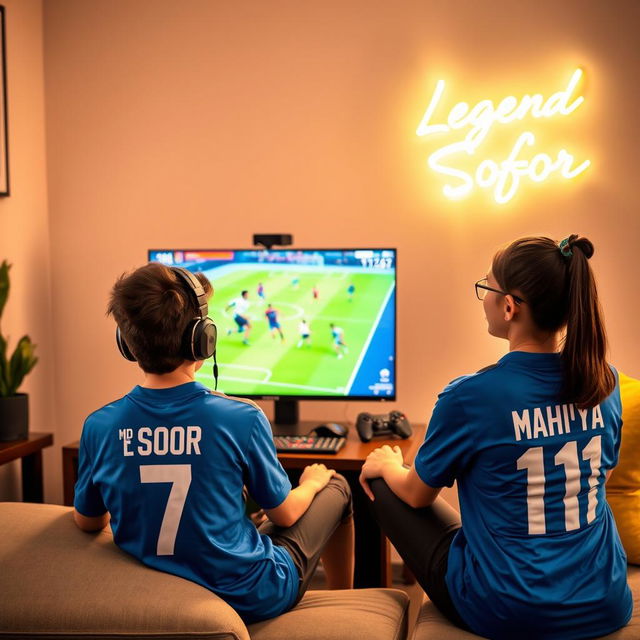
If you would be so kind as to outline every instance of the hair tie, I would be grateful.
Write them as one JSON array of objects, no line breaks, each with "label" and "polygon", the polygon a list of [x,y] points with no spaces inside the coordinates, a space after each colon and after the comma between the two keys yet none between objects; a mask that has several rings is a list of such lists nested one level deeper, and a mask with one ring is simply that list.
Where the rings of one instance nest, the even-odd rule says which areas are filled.
[{"label": "hair tie", "polygon": [[568,237],[561,241],[558,245],[560,251],[563,256],[569,259],[573,254],[572,250],[569,244],[570,238]]}]

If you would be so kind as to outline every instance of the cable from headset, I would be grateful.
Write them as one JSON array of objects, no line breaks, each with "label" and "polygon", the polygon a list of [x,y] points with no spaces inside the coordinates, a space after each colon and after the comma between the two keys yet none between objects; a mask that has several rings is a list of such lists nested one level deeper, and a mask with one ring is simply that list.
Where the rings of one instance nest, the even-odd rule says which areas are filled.
[{"label": "cable from headset", "polygon": [[214,386],[214,390],[216,390],[217,392],[218,376],[218,367],[216,357],[216,350],[214,350],[213,355],[213,366]]}]

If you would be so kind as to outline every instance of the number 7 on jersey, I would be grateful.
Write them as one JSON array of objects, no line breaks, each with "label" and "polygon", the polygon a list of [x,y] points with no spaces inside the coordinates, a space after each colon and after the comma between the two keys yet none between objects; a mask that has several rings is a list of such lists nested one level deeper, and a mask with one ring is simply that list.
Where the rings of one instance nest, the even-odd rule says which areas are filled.
[{"label": "number 7 on jersey", "polygon": [[176,538],[184,506],[191,481],[191,465],[178,464],[180,465],[140,465],[140,479],[142,483],[168,483],[172,484],[161,526],[157,544],[157,555],[173,555]]}]

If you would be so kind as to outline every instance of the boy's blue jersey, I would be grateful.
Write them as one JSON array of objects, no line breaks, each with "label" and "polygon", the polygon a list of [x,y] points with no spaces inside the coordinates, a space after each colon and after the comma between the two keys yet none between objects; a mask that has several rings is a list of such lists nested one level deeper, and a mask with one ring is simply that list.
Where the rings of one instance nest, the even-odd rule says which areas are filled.
[{"label": "boy's blue jersey", "polygon": [[134,388],[129,394],[91,414],[85,422],[80,443],[78,480],[75,489],[75,508],[85,516],[97,516],[109,510],[115,541],[120,547],[151,567],[189,579],[206,587],[223,598],[248,622],[275,616],[290,608],[297,597],[299,577],[289,553],[260,533],[245,514],[243,484],[260,507],[268,509],[282,504],[292,486],[276,456],[270,424],[261,410],[253,403],[214,393],[199,383],[192,382],[168,389]]},{"label": "boy's blue jersey", "polygon": [[493,367],[453,381],[440,395],[423,444],[415,460],[415,469],[424,482],[435,488],[457,484],[463,523],[450,548],[446,580],[455,607],[474,632],[492,639],[547,639],[572,640],[603,636],[626,624],[632,614],[632,597],[626,579],[626,558],[606,499],[605,473],[617,464],[621,433],[621,404],[616,372],[616,390],[594,409],[582,410],[558,400],[563,378],[560,354],[514,352],[507,354]]}]

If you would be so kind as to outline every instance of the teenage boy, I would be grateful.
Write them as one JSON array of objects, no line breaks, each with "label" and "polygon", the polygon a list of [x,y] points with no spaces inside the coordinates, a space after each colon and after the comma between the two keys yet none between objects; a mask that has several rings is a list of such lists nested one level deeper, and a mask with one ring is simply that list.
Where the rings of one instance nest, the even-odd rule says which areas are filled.
[{"label": "teenage boy", "polygon": [[[152,263],[120,278],[113,287],[108,309],[118,325],[118,344],[124,356],[138,361],[145,381],[123,397],[90,414],[84,423],[79,452],[78,480],[75,489],[75,522],[85,531],[100,530],[110,521],[116,544],[151,567],[189,579],[211,590],[229,603],[247,623],[276,616],[291,608],[302,597],[321,555],[330,588],[351,588],[353,571],[353,523],[350,491],[345,479],[323,465],[308,465],[294,490],[276,455],[270,424],[261,409],[252,402],[213,392],[195,380],[195,372],[216,346],[193,342],[206,318],[207,301],[213,291],[205,276]],[[243,484],[269,518],[257,530],[245,513]]]}]

